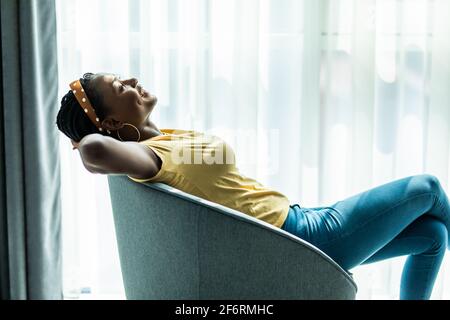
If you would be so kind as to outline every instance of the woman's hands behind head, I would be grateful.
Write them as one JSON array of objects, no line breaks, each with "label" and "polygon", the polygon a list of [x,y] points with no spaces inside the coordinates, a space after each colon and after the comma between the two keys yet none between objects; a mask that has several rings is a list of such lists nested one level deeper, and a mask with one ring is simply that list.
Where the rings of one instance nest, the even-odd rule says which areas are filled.
[{"label": "woman's hands behind head", "polygon": [[71,139],[71,142],[73,146],[73,150],[78,149],[80,143],[75,141]]},{"label": "woman's hands behind head", "polygon": [[118,174],[129,175],[138,179],[146,179],[154,176],[160,170],[162,163],[160,159],[153,150],[142,144],[135,142],[122,142],[114,138],[95,133],[87,135],[81,139],[78,144],[74,141],[71,143],[79,150],[80,156],[86,169],[91,173],[106,174]]}]

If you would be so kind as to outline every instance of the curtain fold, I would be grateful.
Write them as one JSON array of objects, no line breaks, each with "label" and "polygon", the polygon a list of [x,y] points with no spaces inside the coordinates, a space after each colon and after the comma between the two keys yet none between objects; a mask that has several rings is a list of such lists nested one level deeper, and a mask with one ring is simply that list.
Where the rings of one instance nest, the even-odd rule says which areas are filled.
[{"label": "curtain fold", "polygon": [[62,299],[61,219],[59,153],[58,135],[55,119],[58,108],[58,83],[55,0],[2,0],[0,10],[1,39],[0,124],[1,132],[0,139],[0,280],[1,299]]}]

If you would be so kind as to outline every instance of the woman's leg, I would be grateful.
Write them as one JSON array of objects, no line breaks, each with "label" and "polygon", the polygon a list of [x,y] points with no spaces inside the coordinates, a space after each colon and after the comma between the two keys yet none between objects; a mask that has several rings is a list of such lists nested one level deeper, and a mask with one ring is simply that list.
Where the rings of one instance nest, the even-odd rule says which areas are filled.
[{"label": "woman's leg", "polygon": [[[450,206],[449,201],[437,178],[431,175],[423,174],[400,179],[374,188],[338,202],[330,207],[314,208],[303,208],[301,218],[298,222],[295,234],[318,247],[326,253],[345,269],[351,269],[363,263],[372,257],[383,248],[390,249],[386,246],[397,237],[410,225],[421,216],[433,217],[444,225],[448,235],[450,227]],[[417,259],[409,259],[410,270],[417,270]],[[431,281],[427,281],[426,288],[432,287]],[[405,279],[414,279],[410,275],[405,275]],[[399,254],[395,253],[391,256],[403,255],[402,250]],[[426,290],[419,295],[427,296]],[[391,247],[395,248],[396,240]],[[434,266],[439,265],[435,260]]]},{"label": "woman's leg", "polygon": [[411,299],[415,300],[422,299],[429,299],[443,259],[445,254],[447,243],[448,233],[444,224],[435,218],[425,215],[417,219],[407,227],[397,236],[372,256],[361,264],[368,264],[387,259],[400,256],[408,255],[402,274],[400,292],[400,299]]},{"label": "woman's leg", "polygon": [[[434,217],[445,225],[448,231],[450,227],[450,203],[437,178],[431,175],[425,174],[399,179],[363,192],[332,205],[321,219],[320,223],[325,223],[326,229],[319,227],[320,231],[318,235],[320,240],[316,243],[326,251],[331,252],[338,263],[346,269],[350,269],[362,263],[391,241],[416,219],[423,215]],[[311,219],[313,230],[318,218]]]}]

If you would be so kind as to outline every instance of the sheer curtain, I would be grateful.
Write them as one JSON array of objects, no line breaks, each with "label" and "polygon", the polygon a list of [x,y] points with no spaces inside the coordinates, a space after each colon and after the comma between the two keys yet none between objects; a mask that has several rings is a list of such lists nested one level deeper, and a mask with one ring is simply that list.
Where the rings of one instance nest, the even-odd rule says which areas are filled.
[{"label": "sheer curtain", "polygon": [[[443,0],[303,0],[128,0],[57,0],[60,79],[60,96],[67,92],[69,82],[87,72],[107,72],[136,76],[145,87],[158,96],[159,102],[151,118],[161,128],[176,128],[212,131],[221,135],[235,148],[239,169],[245,174],[284,193],[292,202],[307,207],[327,205],[375,186],[406,176],[426,172],[437,176],[448,192],[450,104],[450,24],[447,18],[450,13],[450,2]],[[87,296],[124,298],[106,177],[87,173],[67,138],[61,137],[63,186],[64,284],[66,298],[76,298],[90,292]],[[359,287],[357,299],[397,299],[404,256],[394,259],[352,269]],[[450,265],[447,256],[433,293],[432,299],[450,299]]]}]

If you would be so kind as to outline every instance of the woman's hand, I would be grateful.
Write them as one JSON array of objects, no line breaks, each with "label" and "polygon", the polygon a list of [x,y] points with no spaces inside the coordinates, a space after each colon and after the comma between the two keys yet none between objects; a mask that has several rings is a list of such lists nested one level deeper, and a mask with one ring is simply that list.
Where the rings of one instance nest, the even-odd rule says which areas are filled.
[{"label": "woman's hand", "polygon": [[73,150],[78,149],[79,145],[79,142],[77,142],[71,139],[71,142],[73,146]]}]

